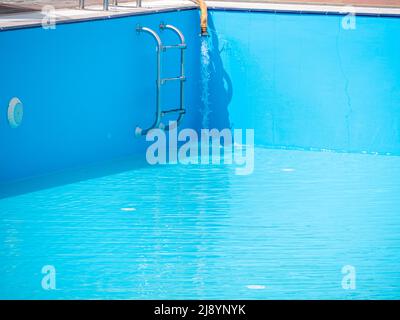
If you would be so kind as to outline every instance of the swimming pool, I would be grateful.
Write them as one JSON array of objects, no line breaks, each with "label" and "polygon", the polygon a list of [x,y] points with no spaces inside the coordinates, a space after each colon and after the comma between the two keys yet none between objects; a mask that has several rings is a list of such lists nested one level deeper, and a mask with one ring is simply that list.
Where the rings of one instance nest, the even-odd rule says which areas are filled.
[{"label": "swimming pool", "polygon": [[[236,176],[231,166],[187,165],[148,166],[131,159],[76,172],[72,178],[70,172],[45,181],[45,189],[33,191],[36,186],[22,194],[0,200],[2,239],[1,298],[59,298],[204,299],[291,299],[370,299],[397,298],[400,290],[400,269],[398,261],[400,250],[398,207],[400,203],[398,178],[400,174],[400,161],[398,157],[341,153],[261,149],[256,149],[254,175]],[[54,265],[57,271],[57,290],[47,291],[41,287],[43,265]],[[350,264],[357,268],[357,288],[353,291],[343,290],[341,268]]]},{"label": "swimming pool", "polygon": [[[357,17],[357,29],[342,29],[342,15],[328,15],[212,10],[210,14],[210,37],[205,45],[198,36],[197,10],[183,10],[61,25],[53,31],[32,28],[0,32],[0,42],[13,50],[0,50],[0,61],[8,61],[0,78],[2,109],[14,95],[24,103],[24,117],[21,127],[12,130],[3,116],[1,120],[0,143],[3,150],[0,166],[1,257],[0,298],[24,298],[222,299],[396,299],[400,293],[400,129],[400,66],[399,53],[400,19],[395,17]],[[186,116],[181,128],[226,128],[255,129],[254,170],[250,175],[237,175],[233,165],[149,165],[144,156],[149,143],[134,136],[135,125],[150,123],[153,117],[154,79],[154,48],[149,38],[135,33],[136,24],[157,28],[160,21],[172,23],[182,30],[188,43],[186,66]],[[42,285],[43,266],[53,266],[56,271],[56,290],[45,290]],[[343,288],[343,269],[347,266],[355,267],[357,286],[350,290]],[[174,73],[180,65],[176,52],[165,57],[165,72]],[[176,103],[176,91],[172,88],[163,92],[163,101]],[[162,34],[167,43],[175,40],[167,34]]]}]

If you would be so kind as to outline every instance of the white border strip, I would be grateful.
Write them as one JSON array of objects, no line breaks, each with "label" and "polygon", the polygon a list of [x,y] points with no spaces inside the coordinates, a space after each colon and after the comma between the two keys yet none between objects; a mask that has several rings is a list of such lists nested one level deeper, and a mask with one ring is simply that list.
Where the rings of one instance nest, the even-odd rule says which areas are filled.
[{"label": "white border strip", "polygon": [[[109,11],[103,11],[102,5],[93,5],[85,7],[83,10],[71,8],[67,9],[56,9],[54,12],[55,23],[67,23],[93,20],[106,19],[117,17],[140,15],[163,12],[164,12],[194,9],[197,7],[192,1],[170,0],[144,0],[141,8],[136,8],[136,2],[121,3],[121,4],[117,6],[109,5]],[[40,26],[45,16],[42,12],[38,11],[28,12],[5,15],[0,15],[0,30],[6,30]]]},{"label": "white border strip", "polygon": [[[143,0],[143,8],[136,8],[136,2],[123,3],[116,7],[110,5],[110,11],[103,11],[101,5],[89,6],[84,10],[74,9],[55,9],[55,19],[56,23],[67,23],[127,16],[141,15],[145,14],[193,9],[197,7],[189,0]],[[264,11],[275,12],[311,13],[326,14],[347,14],[349,6],[330,5],[294,4],[247,2],[207,1],[209,9],[230,10]],[[39,11],[33,12],[4,15],[0,15],[0,30],[18,29],[20,28],[41,26],[44,15]],[[386,16],[400,16],[400,8],[378,7],[369,7],[351,6],[352,12],[357,15]]]},{"label": "white border strip", "polygon": [[262,11],[285,12],[319,13],[323,14],[327,14],[331,13],[336,14],[343,14],[350,7],[354,9],[353,13],[360,15],[370,15],[381,16],[385,15],[394,16],[400,16],[400,8],[382,7],[367,7],[344,5],[315,5],[311,4],[279,3],[245,2],[237,2],[215,1],[208,1],[207,4],[212,9],[231,9],[254,10]]},{"label": "white border strip", "polygon": [[400,16],[400,8],[382,7],[368,7],[344,5],[324,5],[302,4],[289,3],[285,4],[281,3],[272,3],[250,2],[236,2],[214,1],[208,1],[207,3],[210,9],[235,9],[259,11],[286,12],[314,13],[327,14],[341,14],[348,13],[348,8],[350,7],[354,10],[351,12],[357,15],[390,16]]}]

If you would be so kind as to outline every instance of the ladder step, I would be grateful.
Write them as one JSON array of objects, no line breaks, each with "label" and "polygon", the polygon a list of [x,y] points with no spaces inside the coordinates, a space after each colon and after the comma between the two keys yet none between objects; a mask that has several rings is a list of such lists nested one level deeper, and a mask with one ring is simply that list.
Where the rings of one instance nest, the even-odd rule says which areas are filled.
[{"label": "ladder step", "polygon": [[165,51],[168,49],[186,49],[187,47],[187,45],[185,44],[179,44],[175,45],[166,45],[161,47],[162,50]]},{"label": "ladder step", "polygon": [[160,80],[162,85],[163,84],[164,84],[169,81],[185,81],[186,79],[186,77],[184,76],[181,76],[177,77],[167,78],[163,78]]},{"label": "ladder step", "polygon": [[186,110],[184,109],[178,108],[176,109],[172,109],[164,111],[161,111],[161,116],[165,116],[163,115],[170,113],[174,113],[185,114],[186,112]]}]

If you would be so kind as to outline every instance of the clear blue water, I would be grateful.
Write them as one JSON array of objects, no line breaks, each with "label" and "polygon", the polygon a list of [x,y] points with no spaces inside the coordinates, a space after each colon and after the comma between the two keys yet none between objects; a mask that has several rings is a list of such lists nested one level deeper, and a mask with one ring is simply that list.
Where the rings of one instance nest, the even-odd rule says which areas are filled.
[{"label": "clear blue water", "polygon": [[[254,174],[247,176],[236,176],[232,166],[193,165],[140,166],[128,159],[103,168],[91,168],[39,180],[26,187],[26,193],[0,198],[0,298],[89,298],[120,298],[124,299],[185,298],[323,299],[400,298],[400,157],[375,155],[264,149],[256,148]],[[344,290],[341,285],[342,277],[341,269],[345,264],[356,267],[356,290]],[[56,290],[43,291],[41,270],[44,265],[53,265],[56,270]]]}]

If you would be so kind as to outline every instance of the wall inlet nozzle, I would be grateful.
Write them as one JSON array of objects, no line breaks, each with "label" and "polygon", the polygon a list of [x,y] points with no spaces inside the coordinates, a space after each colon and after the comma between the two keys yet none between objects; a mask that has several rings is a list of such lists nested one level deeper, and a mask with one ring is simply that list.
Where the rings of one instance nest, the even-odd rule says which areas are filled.
[{"label": "wall inlet nozzle", "polygon": [[208,30],[207,32],[207,27],[201,27],[201,31],[200,36],[203,36],[208,37],[209,35]]}]

